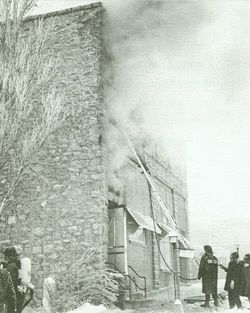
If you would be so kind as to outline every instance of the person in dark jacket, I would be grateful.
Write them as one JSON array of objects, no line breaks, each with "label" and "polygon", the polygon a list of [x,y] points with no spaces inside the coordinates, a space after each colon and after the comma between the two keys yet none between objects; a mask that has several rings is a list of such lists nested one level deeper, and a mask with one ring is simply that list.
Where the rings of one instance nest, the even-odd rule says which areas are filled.
[{"label": "person in dark jacket", "polygon": [[233,252],[230,257],[230,261],[227,268],[222,265],[219,266],[224,269],[227,272],[225,285],[224,290],[228,292],[228,298],[230,309],[233,309],[236,305],[238,308],[242,308],[240,297],[241,274],[241,272],[242,266],[239,261],[239,256],[238,252]]},{"label": "person in dark jacket", "polygon": [[19,271],[21,267],[21,263],[18,255],[15,248],[13,247],[7,247],[4,252],[5,259],[6,263],[6,268],[9,273],[10,273],[13,283],[16,294],[17,303],[16,308],[16,313],[20,313],[22,310],[23,305],[24,301],[24,294],[18,290],[18,286],[20,285],[19,272]]},{"label": "person in dark jacket", "polygon": [[13,284],[10,274],[6,269],[0,268],[0,312],[5,312],[4,310],[4,306],[7,306],[7,313],[15,313],[16,311],[16,295]]},{"label": "person in dark jacket", "polygon": [[244,258],[244,261],[242,265],[241,285],[241,295],[248,298],[249,304],[250,302],[250,254],[246,254]]},{"label": "person in dark jacket", "polygon": [[198,279],[202,279],[202,291],[205,295],[205,303],[200,306],[205,307],[210,307],[209,301],[210,299],[210,295],[211,293],[214,300],[214,304],[217,308],[218,304],[217,286],[218,276],[218,262],[217,258],[213,255],[213,251],[211,247],[212,246],[206,245],[204,246],[204,250],[205,254],[202,257],[200,263],[198,275]]}]

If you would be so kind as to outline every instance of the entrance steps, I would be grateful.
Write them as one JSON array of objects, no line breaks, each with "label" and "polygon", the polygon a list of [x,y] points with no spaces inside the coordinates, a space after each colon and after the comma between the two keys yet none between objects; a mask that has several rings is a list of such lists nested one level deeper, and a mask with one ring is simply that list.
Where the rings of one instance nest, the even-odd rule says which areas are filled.
[{"label": "entrance steps", "polygon": [[152,299],[137,299],[135,300],[125,300],[124,303],[124,309],[129,310],[138,310],[142,308],[149,307],[153,306],[154,300]]}]

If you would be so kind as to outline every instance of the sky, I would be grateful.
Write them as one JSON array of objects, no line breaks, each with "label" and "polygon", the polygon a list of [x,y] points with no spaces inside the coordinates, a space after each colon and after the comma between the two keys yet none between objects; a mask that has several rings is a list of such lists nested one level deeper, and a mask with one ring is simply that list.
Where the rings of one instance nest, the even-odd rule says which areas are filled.
[{"label": "sky", "polygon": [[[185,162],[187,173],[190,221],[204,223],[208,220],[239,217],[250,217],[250,191],[250,110],[249,105],[250,87],[250,1],[242,0],[201,0],[197,1],[153,0],[105,0],[104,5],[110,20],[106,30],[107,41],[113,58],[112,68],[114,80],[107,89],[107,98],[114,117],[129,126],[132,136],[138,136],[142,133],[148,138],[153,137],[164,152],[182,166],[183,152],[179,147],[180,143],[185,143]],[[35,13],[42,13],[88,3],[88,0],[39,0]],[[136,121],[131,121],[136,116]]]}]

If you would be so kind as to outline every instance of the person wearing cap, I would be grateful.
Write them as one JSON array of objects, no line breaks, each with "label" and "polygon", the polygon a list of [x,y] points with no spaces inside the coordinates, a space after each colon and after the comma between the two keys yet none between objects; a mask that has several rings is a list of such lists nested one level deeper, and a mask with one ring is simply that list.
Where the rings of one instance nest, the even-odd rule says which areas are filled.
[{"label": "person wearing cap", "polygon": [[18,287],[20,283],[19,275],[19,271],[21,267],[21,264],[19,256],[17,252],[16,251],[15,247],[9,246],[4,251],[4,255],[6,263],[6,268],[7,270],[10,274],[13,282],[14,288],[16,293],[17,305],[16,313],[20,313],[22,310],[22,308],[24,300],[24,294],[18,290]]},{"label": "person wearing cap", "polygon": [[226,276],[226,280],[224,290],[228,292],[228,297],[229,305],[230,309],[233,309],[236,305],[238,309],[242,308],[242,306],[240,298],[240,291],[241,275],[241,271],[242,267],[239,260],[239,256],[238,252],[233,252],[230,257],[230,261],[227,268],[222,265],[219,266],[227,272]]},{"label": "person wearing cap", "polygon": [[243,263],[242,266],[241,283],[241,296],[247,297],[250,304],[250,254],[246,254],[244,257]]},{"label": "person wearing cap", "polygon": [[201,259],[199,269],[198,275],[198,279],[202,279],[202,291],[205,295],[205,303],[200,306],[204,307],[210,307],[210,295],[212,294],[215,306],[218,307],[217,283],[218,279],[218,262],[217,258],[213,255],[213,251],[211,246],[205,244],[204,248],[204,252],[205,252]]}]

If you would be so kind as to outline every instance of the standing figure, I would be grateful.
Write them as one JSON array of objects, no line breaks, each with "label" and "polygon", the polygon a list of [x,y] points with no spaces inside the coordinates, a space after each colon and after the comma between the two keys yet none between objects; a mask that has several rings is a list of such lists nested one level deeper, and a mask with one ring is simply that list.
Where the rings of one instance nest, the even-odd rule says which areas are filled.
[{"label": "standing figure", "polygon": [[239,261],[239,256],[238,252],[233,252],[230,257],[230,261],[227,268],[221,265],[219,266],[222,268],[227,272],[225,285],[224,290],[228,292],[228,297],[230,309],[233,309],[236,305],[238,308],[242,308],[242,306],[240,298],[240,292],[241,274],[241,270],[242,266]]},{"label": "standing figure", "polygon": [[24,301],[24,293],[20,292],[18,288],[20,284],[19,273],[19,271],[21,267],[21,263],[18,255],[15,248],[13,247],[7,247],[4,252],[4,254],[6,262],[6,268],[7,270],[10,274],[13,282],[14,288],[16,293],[17,305],[16,313],[20,313],[22,310],[23,305]]},{"label": "standing figure", "polygon": [[249,304],[250,302],[250,254],[246,254],[244,258],[244,263],[243,261],[242,268],[241,291],[241,295],[248,298]]},{"label": "standing figure", "polygon": [[213,252],[211,246],[207,245],[204,246],[204,250],[205,254],[202,257],[200,263],[198,275],[198,279],[202,279],[202,291],[205,295],[205,303],[200,306],[205,307],[210,307],[209,301],[210,299],[210,295],[211,293],[214,300],[214,304],[217,308],[218,306],[217,284],[218,276],[218,262],[217,258],[213,255]]},{"label": "standing figure", "polygon": [[[0,312],[15,313],[16,311],[16,296],[12,280],[9,272],[5,269],[0,268]],[[5,310],[5,309],[7,305],[7,310]]]}]

